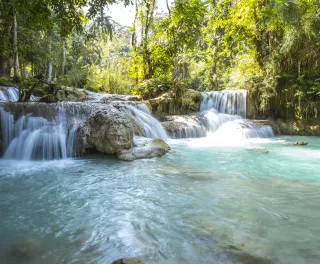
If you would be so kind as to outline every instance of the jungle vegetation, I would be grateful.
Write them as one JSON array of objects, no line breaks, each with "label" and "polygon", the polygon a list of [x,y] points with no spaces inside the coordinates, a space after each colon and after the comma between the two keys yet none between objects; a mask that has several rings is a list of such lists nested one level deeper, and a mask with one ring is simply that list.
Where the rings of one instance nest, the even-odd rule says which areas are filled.
[{"label": "jungle vegetation", "polygon": [[[230,89],[247,89],[254,102],[257,113],[261,114],[302,119],[317,119],[320,105],[320,0],[175,0],[171,3],[166,0],[167,10],[160,12],[156,0],[36,0],[32,1],[16,0],[1,0],[0,5],[0,84],[13,82],[30,87],[30,78],[37,76],[45,83],[84,88],[89,90],[113,93],[141,94],[147,98],[156,97],[169,90],[173,90],[176,97],[183,96],[183,91],[187,88],[203,91]],[[134,21],[131,27],[125,27],[115,23],[108,13],[108,6],[120,4],[133,6],[135,11]]]}]

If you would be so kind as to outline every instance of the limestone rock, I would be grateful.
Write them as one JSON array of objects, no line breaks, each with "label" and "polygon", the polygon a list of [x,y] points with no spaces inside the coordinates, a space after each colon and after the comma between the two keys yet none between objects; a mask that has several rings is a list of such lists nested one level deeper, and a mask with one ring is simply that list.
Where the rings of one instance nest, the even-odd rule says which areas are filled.
[{"label": "limestone rock", "polygon": [[57,92],[57,96],[56,96],[59,101],[76,101],[83,100],[87,99],[87,94],[83,91],[75,89],[67,88],[65,89],[60,90]]},{"label": "limestone rock", "polygon": [[138,159],[160,157],[164,155],[171,149],[163,140],[159,139],[155,139],[140,137],[135,137],[134,140],[134,145],[131,149],[125,150],[121,150],[117,152],[117,155],[120,160],[131,161]]},{"label": "limestone rock", "polygon": [[109,106],[104,109],[99,110],[91,114],[91,115],[85,124],[81,129],[79,134],[80,136],[79,140],[81,144],[81,152],[83,152],[87,149],[95,149],[100,152],[107,154],[115,154],[118,150],[128,149],[133,145],[133,139],[134,129],[129,117],[112,106]]},{"label": "limestone rock", "polygon": [[42,96],[39,100],[39,102],[48,103],[54,103],[58,101],[58,98],[55,96],[51,94],[49,94]]},{"label": "limestone rock", "polygon": [[153,99],[148,100],[151,104],[153,113],[161,116],[168,115],[180,115],[189,114],[194,112],[198,112],[200,109],[201,100],[201,96],[200,92],[191,89],[187,89],[180,98],[175,98],[172,91],[165,93],[158,97]]},{"label": "limestone rock", "polygon": [[305,146],[308,145],[308,142],[297,142],[293,145],[301,146]]}]

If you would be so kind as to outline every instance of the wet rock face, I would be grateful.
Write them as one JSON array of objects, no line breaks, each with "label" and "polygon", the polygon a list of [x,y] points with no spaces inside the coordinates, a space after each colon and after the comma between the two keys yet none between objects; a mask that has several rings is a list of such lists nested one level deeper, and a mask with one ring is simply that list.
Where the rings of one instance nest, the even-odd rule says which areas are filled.
[{"label": "wet rock face", "polygon": [[121,259],[113,261],[112,264],[142,264],[144,263],[137,258],[123,258],[125,259]]},{"label": "wet rock face", "polygon": [[164,117],[164,121],[165,120],[162,124],[163,126],[166,130],[169,136],[176,139],[181,138],[196,138],[205,137],[206,135],[206,130],[197,116],[191,116],[185,115],[183,116],[168,116]]},{"label": "wet rock face", "polygon": [[139,159],[143,159],[147,158],[147,159],[156,157],[160,157],[166,154],[171,149],[163,140],[159,139],[155,139],[140,137],[135,137],[134,140],[134,145],[131,149],[125,150],[121,150],[117,152],[117,155],[120,160],[131,161]]},{"label": "wet rock face", "polygon": [[99,152],[107,154],[114,154],[118,151],[124,149],[129,149],[133,144],[134,126],[133,128],[132,122],[129,117],[115,108],[110,106],[102,110],[99,110],[91,114],[91,115],[84,125],[81,128],[79,134],[80,152],[85,153],[87,149],[95,149]]}]

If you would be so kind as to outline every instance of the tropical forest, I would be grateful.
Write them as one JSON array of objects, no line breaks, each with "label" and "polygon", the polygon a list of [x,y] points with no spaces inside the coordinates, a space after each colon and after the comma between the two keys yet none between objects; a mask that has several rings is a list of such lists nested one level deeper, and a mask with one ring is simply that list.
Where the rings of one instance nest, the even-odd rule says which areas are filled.
[{"label": "tropical forest", "polygon": [[210,263],[233,264],[318,264],[320,257],[320,161],[320,0],[0,0],[0,262],[4,264],[178,264]]}]

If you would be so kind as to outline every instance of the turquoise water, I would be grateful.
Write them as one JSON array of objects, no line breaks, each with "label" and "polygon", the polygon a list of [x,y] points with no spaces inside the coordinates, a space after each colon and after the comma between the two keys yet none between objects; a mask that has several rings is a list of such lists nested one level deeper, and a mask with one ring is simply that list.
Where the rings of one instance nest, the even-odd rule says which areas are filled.
[{"label": "turquoise water", "polygon": [[[93,156],[88,158],[46,162],[0,161],[0,260],[4,263],[50,264],[57,263],[107,263],[122,257],[138,257],[146,263],[316,263],[320,261],[320,138],[302,137],[284,137],[280,140],[238,144],[220,144],[207,139],[171,140],[172,152],[161,158],[135,161],[131,163],[119,161],[112,157],[104,156]],[[297,141],[309,141],[308,146],[300,147],[292,145]],[[16,249],[24,246],[23,254]]]}]

